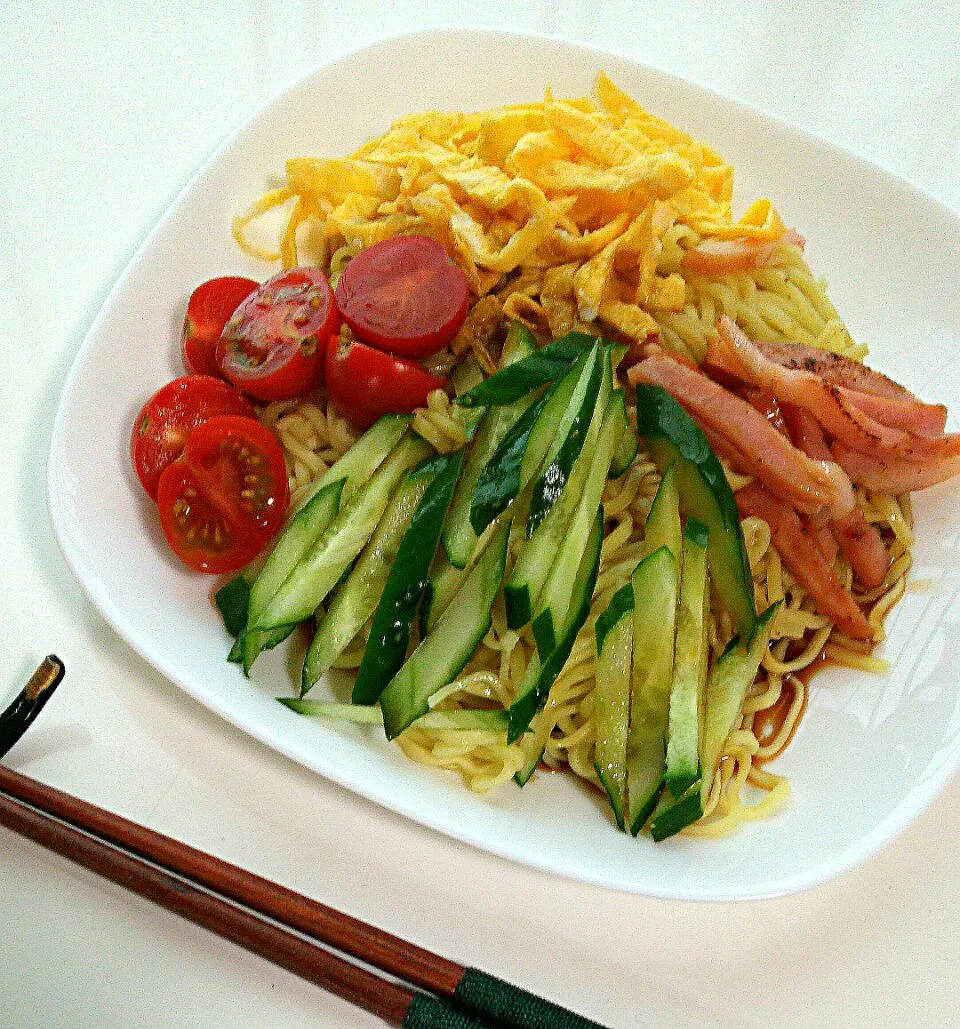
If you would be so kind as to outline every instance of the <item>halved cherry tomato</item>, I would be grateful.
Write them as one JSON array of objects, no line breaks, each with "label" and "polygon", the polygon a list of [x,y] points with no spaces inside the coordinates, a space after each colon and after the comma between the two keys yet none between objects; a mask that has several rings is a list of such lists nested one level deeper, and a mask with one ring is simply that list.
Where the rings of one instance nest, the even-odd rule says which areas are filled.
[{"label": "halved cherry tomato", "polygon": [[320,385],[322,381],[324,357],[328,340],[339,328],[339,318],[328,280],[318,268],[299,267],[283,272],[263,284],[241,304],[223,330],[216,352],[217,363],[223,375],[245,393],[263,400],[278,400],[296,397]]},{"label": "halved cherry tomato", "polygon": [[341,341],[328,349],[326,363],[326,382],[331,397],[345,416],[359,429],[366,429],[385,413],[408,413],[426,404],[429,392],[445,386],[445,381],[429,373],[417,363],[385,353],[357,341]]},{"label": "halved cherry tomato", "polygon": [[436,353],[449,343],[462,325],[467,313],[469,288],[465,276],[452,262],[441,244],[424,236],[405,236],[385,240],[363,250],[348,263],[338,282],[336,300],[342,316],[358,339],[398,355],[416,358]]},{"label": "halved cherry tomato", "polygon": [[189,301],[181,336],[182,356],[184,367],[188,373],[219,376],[220,372],[216,362],[216,346],[225,325],[241,302],[249,296],[260,285],[254,280],[245,277],[223,276],[206,281],[194,290]]},{"label": "halved cherry tomato", "polygon": [[157,498],[162,528],[171,547],[184,562],[198,571],[220,573],[238,570],[255,557],[280,528],[290,499],[284,456],[274,435],[254,419],[225,415],[210,418],[191,433],[180,459],[166,468],[160,478]]},{"label": "halved cherry tomato", "polygon": [[158,480],[165,468],[180,456],[192,430],[214,415],[236,415],[255,420],[255,412],[248,400],[231,385],[218,378],[202,375],[192,375],[175,379],[157,391],[141,410],[135,422],[131,438],[131,457],[137,474],[147,493],[156,501]]}]

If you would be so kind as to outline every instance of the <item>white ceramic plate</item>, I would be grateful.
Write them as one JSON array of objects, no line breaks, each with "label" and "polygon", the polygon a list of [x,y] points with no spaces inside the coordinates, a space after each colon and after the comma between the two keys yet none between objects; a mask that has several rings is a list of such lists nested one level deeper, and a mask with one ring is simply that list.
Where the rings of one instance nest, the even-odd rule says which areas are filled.
[{"label": "white ceramic plate", "polygon": [[514,860],[602,886],[671,898],[736,899],[788,893],[830,878],[876,851],[930,802],[960,762],[960,484],[946,485],[918,497],[914,579],[926,585],[908,592],[888,623],[889,638],[880,651],[894,664],[889,676],[822,673],[798,735],[776,770],[790,775],[793,793],[785,812],[720,841],[631,839],[615,830],[601,800],[566,776],[541,776],[521,792],[510,784],[489,797],[473,796],[454,777],[412,764],[372,730],[320,724],[295,716],[272,698],[291,691],[292,677],[279,651],[263,658],[251,683],[224,659],[229,643],[209,600],[210,580],[186,572],[170,554],[159,533],[156,515],[129,468],[128,441],[134,414],[155,389],[179,373],[178,333],[187,297],[199,280],[231,272],[263,278],[272,270],[241,257],[229,235],[230,218],[279,174],[288,155],[346,153],[406,112],[434,108],[467,109],[540,98],[548,82],[557,95],[584,95],[601,67],[650,109],[710,142],[737,167],[737,210],[759,194],[773,197],[787,222],[807,235],[809,262],[829,279],[833,298],[856,338],[870,343],[873,363],[927,397],[957,406],[960,266],[941,259],[960,248],[960,218],[914,188],[849,154],[711,92],[610,54],[552,39],[452,29],[394,38],[328,64],[286,91],[251,119],[194,178],[141,247],[94,323],[68,378],[56,422],[49,467],[49,497],[54,526],[65,556],[91,598],[116,631],[159,670],[208,707],[277,750],[355,791],[427,825]]}]

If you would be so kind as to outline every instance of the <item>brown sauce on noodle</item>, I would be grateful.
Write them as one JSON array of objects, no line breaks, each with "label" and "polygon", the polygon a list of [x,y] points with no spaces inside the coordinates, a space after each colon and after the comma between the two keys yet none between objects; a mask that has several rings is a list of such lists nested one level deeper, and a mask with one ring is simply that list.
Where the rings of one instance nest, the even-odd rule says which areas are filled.
[{"label": "brown sauce on noodle", "polygon": [[[760,710],[754,715],[753,732],[761,747],[769,745],[781,732],[797,695],[798,683],[807,686],[815,674],[835,663],[821,654],[815,661],[784,679],[781,694],[777,701],[768,708]],[[763,756],[757,755],[753,758],[754,763],[760,765],[779,757],[792,741],[807,709],[808,693],[805,693],[801,709],[797,715],[789,734],[775,753]]]}]

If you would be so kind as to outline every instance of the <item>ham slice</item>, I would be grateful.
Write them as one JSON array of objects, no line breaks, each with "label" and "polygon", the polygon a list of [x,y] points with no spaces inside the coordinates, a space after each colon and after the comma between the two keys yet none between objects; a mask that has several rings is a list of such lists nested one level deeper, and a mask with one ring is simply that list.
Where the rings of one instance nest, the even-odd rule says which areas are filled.
[{"label": "ham slice", "polygon": [[960,453],[945,456],[939,459],[920,462],[905,460],[892,455],[886,456],[866,455],[838,441],[832,445],[833,456],[853,481],[869,489],[892,494],[899,494],[927,488],[944,481],[960,473]]},{"label": "ham slice", "polygon": [[874,457],[888,458],[892,455],[916,462],[938,462],[960,454],[960,434],[925,436],[884,424],[857,407],[843,388],[804,368],[789,368],[766,357],[727,316],[718,321],[718,337],[708,356],[709,361],[747,382],[772,392],[780,402],[792,403],[812,413],[826,432],[849,448]]},{"label": "ham slice", "polygon": [[684,270],[707,276],[715,277],[759,269],[770,263],[780,243],[795,245],[802,250],[806,244],[804,238],[794,230],[787,230],[779,240],[762,240],[750,238],[722,239],[709,239],[686,251],[681,260],[681,265]]},{"label": "ham slice", "polygon": [[[889,556],[878,529],[867,521],[860,506],[854,506],[848,514],[831,522],[829,529],[831,535],[850,563],[857,579],[869,590],[882,584],[889,565]],[[830,458],[831,452],[818,423],[809,412],[791,405],[783,405],[781,410],[791,436],[796,445],[810,457],[822,460]],[[821,538],[821,550],[825,549]]]},{"label": "ham slice", "polygon": [[927,404],[917,400],[886,397],[840,386],[841,394],[858,409],[886,426],[898,428],[921,435],[934,437],[943,434],[948,411],[944,405]]},{"label": "ham slice", "polygon": [[868,641],[873,639],[873,629],[852,596],[837,578],[813,537],[805,531],[798,513],[777,498],[757,480],[735,492],[735,498],[742,517],[755,516],[763,519],[770,527],[772,541],[784,563],[801,586],[814,600],[818,611],[833,622],[843,632],[854,639]]},{"label": "ham slice", "polygon": [[761,479],[779,496],[804,513],[812,515],[825,511],[832,517],[840,517],[854,507],[853,490],[848,478],[833,461],[811,460],[794,446],[753,406],[699,372],[649,347],[649,356],[629,370],[628,379],[632,385],[642,382],[659,385],[671,393],[700,424],[724,456],[733,455],[734,466]]},{"label": "ham slice", "polygon": [[754,341],[754,345],[767,358],[789,369],[809,371],[834,384],[858,391],[892,399],[909,400],[919,400],[916,396],[900,384],[879,372],[859,362],[825,350],[797,343]]}]

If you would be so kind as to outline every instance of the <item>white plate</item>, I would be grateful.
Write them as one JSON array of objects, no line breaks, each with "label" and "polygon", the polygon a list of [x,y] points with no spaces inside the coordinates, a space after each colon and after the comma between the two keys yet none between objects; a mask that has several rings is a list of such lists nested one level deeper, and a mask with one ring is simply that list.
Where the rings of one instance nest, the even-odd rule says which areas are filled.
[{"label": "white plate", "polygon": [[251,683],[224,659],[229,643],[209,600],[210,580],[185,571],[163,544],[152,505],[139,488],[128,463],[128,438],[135,412],[156,388],[179,373],[178,332],[187,297],[199,280],[227,272],[265,278],[270,270],[240,256],[229,234],[230,218],[279,174],[288,155],[347,153],[402,113],[432,108],[473,108],[540,98],[548,82],[558,95],[583,95],[601,67],[653,111],[712,143],[737,169],[737,205],[766,194],[807,238],[810,264],[830,280],[832,296],[856,338],[871,344],[872,362],[928,398],[958,404],[960,266],[944,258],[960,248],[960,219],[928,196],[850,154],[696,86],[604,52],[550,39],[481,31],[416,33],[382,42],[319,69],[258,112],[197,174],[142,246],[96,318],[68,378],[55,425],[49,468],[49,500],[56,533],[70,566],[100,611],[123,638],[170,679],[230,722],[332,780],[427,825],[509,858],[590,883],[667,898],[734,899],[775,895],[803,889],[838,874],[875,851],[928,805],[960,763],[960,489],[955,483],[921,494],[915,503],[919,534],[913,577],[927,588],[909,591],[888,622],[889,638],[880,651],[894,663],[888,677],[826,672],[816,679],[810,707],[796,739],[776,769],[790,775],[793,793],[785,812],[720,841],[675,839],[659,845],[616,832],[600,799],[567,776],[541,776],[521,792],[510,784],[489,797],[473,796],[456,777],[412,764],[372,730],[318,724],[292,714],[272,698],[291,691],[291,675],[278,651],[263,658]]}]

